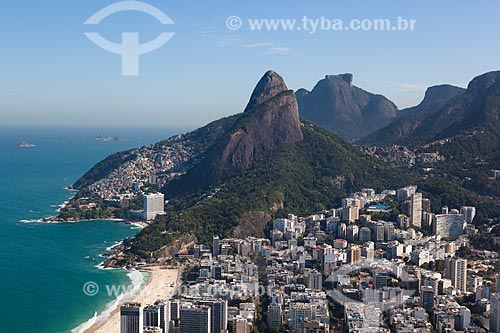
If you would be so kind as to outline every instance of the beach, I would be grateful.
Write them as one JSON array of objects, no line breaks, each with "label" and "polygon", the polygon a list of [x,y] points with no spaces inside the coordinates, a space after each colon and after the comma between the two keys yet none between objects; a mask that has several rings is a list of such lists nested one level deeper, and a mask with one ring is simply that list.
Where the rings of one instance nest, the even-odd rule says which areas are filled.
[{"label": "beach", "polygon": [[[151,272],[150,280],[131,301],[141,303],[143,306],[152,304],[159,299],[170,299],[173,295],[175,291],[179,276],[179,269],[174,269],[156,266],[151,267],[144,267],[143,270],[147,270]],[[120,310],[118,305],[111,313],[109,317],[103,322],[98,322],[85,331],[85,333],[115,333],[120,331]]]}]

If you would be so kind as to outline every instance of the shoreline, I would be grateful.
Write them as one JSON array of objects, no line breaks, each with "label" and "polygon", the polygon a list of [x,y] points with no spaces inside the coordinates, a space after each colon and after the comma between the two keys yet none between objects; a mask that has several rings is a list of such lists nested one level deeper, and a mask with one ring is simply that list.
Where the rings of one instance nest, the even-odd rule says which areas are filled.
[{"label": "shoreline", "polygon": [[[116,267],[108,266],[106,263],[120,253],[124,241],[120,241],[106,249],[108,252],[101,255],[107,258],[96,266],[99,269],[122,269],[126,271],[131,283],[132,289],[131,293],[127,295],[122,293],[106,304],[104,309],[99,313],[94,311],[94,315],[86,321],[81,323],[70,331],[73,333],[115,333],[120,331],[120,306],[126,302],[133,302],[140,303],[144,306],[154,304],[158,299],[169,300],[174,296],[177,285],[180,281],[181,268],[168,268],[164,266],[144,266],[137,270],[130,270],[123,267]],[[57,216],[50,216],[36,221],[42,223],[72,223],[102,221],[109,221],[131,225],[141,229],[147,228],[149,224],[143,221],[134,221],[118,218],[106,218],[90,219],[72,218],[68,219]],[[140,284],[136,285],[135,277],[133,275],[135,271],[142,275]],[[59,205],[59,211],[68,205],[69,201],[65,201],[63,204]],[[64,189],[72,192],[79,192],[69,186]],[[143,273],[146,272],[150,273],[149,278]],[[68,199],[71,200],[74,196]]]},{"label": "shoreline", "polygon": [[181,268],[169,268],[165,266],[146,266],[141,268],[141,271],[148,271],[150,274],[149,280],[145,283],[141,284],[140,288],[135,295],[113,300],[110,308],[107,308],[100,313],[79,326],[79,327],[90,321],[95,320],[100,315],[108,313],[107,317],[93,323],[89,328],[85,328],[80,331],[72,331],[72,332],[95,333],[115,333],[120,331],[120,305],[126,302],[137,302],[142,304],[142,306],[153,304],[159,299],[171,299],[174,295],[180,276]]},{"label": "shoreline", "polygon": [[[36,220],[36,222],[43,223],[75,223],[84,222],[105,221],[109,221],[128,224],[143,228],[150,226],[147,222],[141,221],[134,221],[126,219],[118,218],[108,218],[106,217],[94,219],[83,219],[77,218],[67,219],[61,218],[57,216],[52,216]],[[24,223],[29,222],[29,220],[22,220]]]}]

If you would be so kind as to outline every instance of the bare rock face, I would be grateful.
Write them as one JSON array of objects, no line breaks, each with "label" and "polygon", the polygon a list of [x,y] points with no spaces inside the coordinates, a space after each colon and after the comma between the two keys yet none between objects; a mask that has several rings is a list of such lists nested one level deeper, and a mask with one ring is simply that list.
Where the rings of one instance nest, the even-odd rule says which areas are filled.
[{"label": "bare rock face", "polygon": [[299,118],[297,99],[292,91],[288,90],[282,78],[273,71],[267,71],[257,85],[244,112],[234,126],[207,154],[204,160],[185,175],[184,180],[180,182],[179,186],[185,186],[187,190],[196,187],[208,187],[238,174],[246,170],[256,161],[262,160],[281,147],[303,141],[303,135]]},{"label": "bare rock face", "polygon": [[249,168],[253,162],[265,158],[272,152],[287,144],[292,144],[303,140],[303,135],[300,123],[296,98],[293,92],[288,90],[282,78],[276,72],[268,71],[259,82],[253,93],[249,103],[236,128],[225,138],[219,143],[217,153],[213,155],[210,165],[213,179],[217,181],[225,179]]},{"label": "bare rock face", "polygon": [[267,101],[281,93],[287,91],[288,89],[282,77],[273,71],[271,70],[265,73],[265,74],[258,83],[254,90],[252,94],[249,102],[244,112],[250,111],[259,105]]},{"label": "bare rock face", "polygon": [[239,238],[243,239],[250,236],[259,237],[265,237],[264,233],[263,231],[268,223],[272,220],[272,216],[266,212],[260,211],[250,211],[245,214],[241,217],[239,221],[239,225],[232,231],[232,237]]},{"label": "bare rock face", "polygon": [[324,79],[318,82],[311,92],[301,88],[296,95],[298,100],[300,115],[304,118],[311,121],[324,128],[348,140],[356,140],[387,125],[395,119],[397,108],[395,104],[383,96],[369,93],[353,85],[353,75],[349,73],[337,75],[326,75]]}]

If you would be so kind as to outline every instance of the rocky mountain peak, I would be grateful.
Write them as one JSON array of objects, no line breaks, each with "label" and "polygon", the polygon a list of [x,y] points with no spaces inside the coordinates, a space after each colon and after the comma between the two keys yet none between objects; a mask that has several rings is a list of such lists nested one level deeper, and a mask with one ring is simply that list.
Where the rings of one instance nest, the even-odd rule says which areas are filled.
[{"label": "rocky mountain peak", "polygon": [[447,84],[438,85],[427,88],[423,102],[432,102],[438,100],[445,99],[449,99],[457,95],[465,93],[465,89]]},{"label": "rocky mountain peak", "polygon": [[288,89],[283,79],[280,75],[273,71],[269,69],[260,80],[254,90],[252,94],[249,102],[244,112],[250,111],[259,105],[268,100],[278,95],[283,92],[288,91]]},{"label": "rocky mountain peak", "polygon": [[469,84],[467,89],[467,93],[470,94],[475,95],[487,93],[491,89],[500,89],[500,71],[492,71],[494,72],[489,72],[479,76],[475,77]]},{"label": "rocky mountain peak", "polygon": [[184,191],[183,187],[190,188],[196,187],[203,188],[211,186],[241,173],[251,167],[254,162],[263,160],[284,146],[294,144],[304,139],[299,116],[297,100],[293,91],[288,90],[282,78],[273,71],[268,71],[258,83],[252,94],[250,101],[244,113],[237,115],[238,119],[229,131],[225,133],[219,141],[208,151],[204,160],[187,173],[175,187],[177,191]]},{"label": "rocky mountain peak", "polygon": [[298,100],[300,116],[313,122],[324,128],[329,130],[340,136],[349,140],[356,140],[385,126],[395,119],[397,108],[395,104],[383,96],[370,93],[353,85],[353,74],[347,73],[336,75],[326,75],[324,79],[320,80],[310,93],[303,89],[298,91],[296,95]]},{"label": "rocky mountain peak", "polygon": [[348,84],[350,88],[351,86],[352,88],[353,78],[353,74],[351,73],[344,73],[346,74],[330,75],[326,75],[325,78],[326,80],[333,81],[342,81]]}]

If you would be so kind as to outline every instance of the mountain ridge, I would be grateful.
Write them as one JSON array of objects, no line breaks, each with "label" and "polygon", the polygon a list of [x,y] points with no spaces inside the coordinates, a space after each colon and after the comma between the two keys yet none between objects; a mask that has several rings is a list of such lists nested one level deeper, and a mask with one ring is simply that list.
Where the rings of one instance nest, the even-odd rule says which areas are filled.
[{"label": "mountain ridge", "polygon": [[417,115],[424,114],[430,112],[436,111],[442,107],[453,99],[463,94],[468,90],[455,86],[448,84],[443,84],[432,86],[427,88],[423,100],[419,104],[413,107],[408,108],[398,111],[398,117],[410,115]]},{"label": "mountain ridge", "polygon": [[[201,129],[163,141],[151,146],[159,149],[143,148],[132,151],[140,156],[135,160],[147,160],[151,162],[170,156],[174,159],[167,164],[169,169],[161,171],[158,175],[172,175],[166,182],[163,189],[168,199],[165,215],[160,215],[134,238],[126,242],[131,254],[146,257],[178,238],[187,234],[194,235],[199,241],[208,242],[213,235],[243,237],[248,235],[263,236],[263,230],[273,217],[284,216],[288,213],[305,214],[337,206],[341,198],[364,187],[370,187],[378,190],[398,188],[410,184],[417,184],[432,200],[435,211],[442,205],[470,205],[478,207],[478,216],[482,219],[500,212],[498,205],[447,180],[417,177],[406,170],[389,166],[363,149],[308,121],[299,119],[295,94],[287,89],[274,72],[267,72],[254,91],[245,112],[213,122]],[[219,178],[202,179],[208,175],[216,175],[220,170],[225,174]],[[165,155],[180,143],[178,155]],[[349,85],[349,76],[334,78],[344,81],[340,84]],[[98,188],[86,185],[79,193],[85,190]],[[103,175],[102,170],[94,170],[93,174]],[[226,173],[227,162],[231,172]],[[283,130],[290,136],[283,137]],[[233,161],[240,167],[234,168]],[[284,125],[281,119],[288,120]]]},{"label": "mountain ridge", "polygon": [[[500,200],[500,183],[489,177],[491,170],[500,169],[500,71],[493,71],[478,76],[471,80],[465,93],[452,99],[441,108],[424,114],[403,117],[392,124],[359,141],[358,144],[371,145],[370,149],[383,158],[393,152],[403,147],[415,156],[425,157],[412,166],[408,166],[410,171],[424,177],[433,177],[445,179],[475,193]],[[430,160],[425,156],[435,156]]]},{"label": "mountain ridge", "polygon": [[356,143],[368,145],[381,145],[385,144],[396,143],[398,139],[402,139],[414,130],[432,113],[437,112],[448,103],[459,96],[465,93],[465,89],[445,84],[427,88],[424,99],[416,106],[405,109],[398,112],[396,120],[384,127],[358,140]]}]

